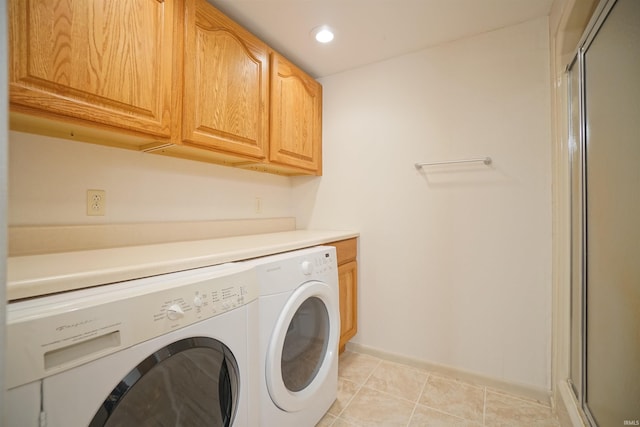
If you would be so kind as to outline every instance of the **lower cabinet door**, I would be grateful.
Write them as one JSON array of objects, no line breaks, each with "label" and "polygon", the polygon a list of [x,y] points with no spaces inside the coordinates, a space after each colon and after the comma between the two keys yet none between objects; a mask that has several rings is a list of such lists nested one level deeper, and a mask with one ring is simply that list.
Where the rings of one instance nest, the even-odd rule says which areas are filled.
[{"label": "lower cabinet door", "polygon": [[341,327],[339,345],[339,351],[343,353],[346,343],[357,333],[357,261],[352,261],[339,266],[338,272],[339,276],[339,289],[340,315]]}]

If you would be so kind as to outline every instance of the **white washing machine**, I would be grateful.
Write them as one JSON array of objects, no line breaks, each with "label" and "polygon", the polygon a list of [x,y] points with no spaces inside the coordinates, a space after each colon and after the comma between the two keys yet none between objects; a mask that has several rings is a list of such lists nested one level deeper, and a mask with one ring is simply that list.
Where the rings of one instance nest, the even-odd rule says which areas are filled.
[{"label": "white washing machine", "polygon": [[258,296],[255,272],[247,266],[227,264],[135,280],[13,303],[7,306],[7,349],[8,369],[6,373],[8,421],[9,427],[164,426],[223,426],[244,427],[258,425],[258,413],[249,409],[258,406],[257,361],[257,336]]},{"label": "white washing machine", "polygon": [[337,391],[339,330],[340,330],[338,277],[335,248],[320,246],[251,260],[245,263],[255,267],[259,284],[259,316],[260,398],[260,425],[264,427],[314,427],[336,399]]}]

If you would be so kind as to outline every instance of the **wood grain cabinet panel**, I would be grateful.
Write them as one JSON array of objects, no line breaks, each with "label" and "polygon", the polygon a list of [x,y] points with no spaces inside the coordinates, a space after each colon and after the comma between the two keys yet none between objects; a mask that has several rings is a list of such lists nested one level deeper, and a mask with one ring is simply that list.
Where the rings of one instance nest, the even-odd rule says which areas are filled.
[{"label": "wood grain cabinet panel", "polygon": [[182,125],[182,143],[194,144],[233,154],[259,159],[265,158],[268,141],[268,91],[269,77],[268,48],[265,44],[228,18],[204,0],[187,0],[185,12],[184,81]]},{"label": "wood grain cabinet panel", "polygon": [[342,353],[345,349],[346,344],[357,332],[357,290],[358,286],[357,265],[357,239],[353,238],[330,243],[327,244],[336,248],[338,268],[339,290],[339,303],[341,327],[339,345],[339,352]]},{"label": "wood grain cabinet panel", "polygon": [[269,160],[274,163],[304,170],[309,174],[322,175],[322,86],[316,81],[279,54],[272,52],[271,57],[271,126]]},{"label": "wood grain cabinet panel", "polygon": [[357,332],[357,261],[352,261],[338,266],[339,282],[340,316],[341,326],[339,345],[339,353],[343,352],[347,343]]},{"label": "wood grain cabinet panel", "polygon": [[320,84],[204,0],[9,0],[10,88],[11,129],[113,146],[288,175],[322,175],[321,142],[322,88]]},{"label": "wood grain cabinet panel", "polygon": [[173,33],[174,15],[174,2],[154,0],[130,0],[124,1],[102,0],[9,0],[10,75],[10,102],[11,110],[55,119],[74,118],[93,124],[100,124],[159,137],[169,137],[171,131],[172,73],[174,49]]}]

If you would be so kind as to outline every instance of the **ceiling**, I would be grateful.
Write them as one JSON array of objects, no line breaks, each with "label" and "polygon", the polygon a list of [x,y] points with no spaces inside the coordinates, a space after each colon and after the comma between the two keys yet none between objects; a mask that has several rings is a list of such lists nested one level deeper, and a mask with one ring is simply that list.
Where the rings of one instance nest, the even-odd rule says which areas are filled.
[{"label": "ceiling", "polygon": [[[548,15],[553,0],[207,0],[314,77],[319,78],[446,42],[512,25],[536,18]],[[327,25],[335,29],[336,36],[333,42],[323,45],[315,41],[311,34],[312,29],[322,25]]]}]

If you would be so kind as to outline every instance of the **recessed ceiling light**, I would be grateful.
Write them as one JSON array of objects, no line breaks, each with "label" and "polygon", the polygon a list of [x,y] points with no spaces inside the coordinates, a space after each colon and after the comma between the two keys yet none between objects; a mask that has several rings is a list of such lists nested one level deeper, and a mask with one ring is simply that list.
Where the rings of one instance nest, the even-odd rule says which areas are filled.
[{"label": "recessed ceiling light", "polygon": [[312,33],[317,41],[321,43],[327,43],[331,42],[334,38],[334,31],[330,27],[326,26],[322,26],[313,28]]}]

